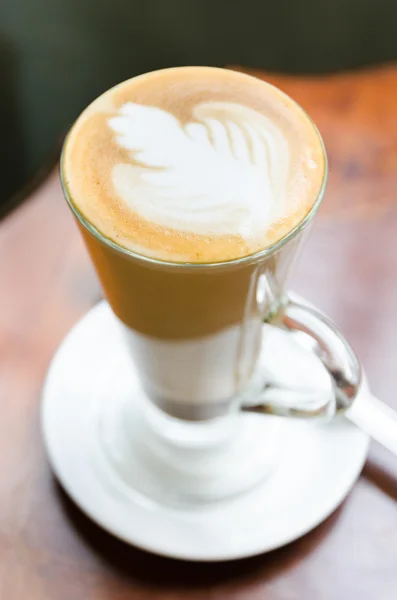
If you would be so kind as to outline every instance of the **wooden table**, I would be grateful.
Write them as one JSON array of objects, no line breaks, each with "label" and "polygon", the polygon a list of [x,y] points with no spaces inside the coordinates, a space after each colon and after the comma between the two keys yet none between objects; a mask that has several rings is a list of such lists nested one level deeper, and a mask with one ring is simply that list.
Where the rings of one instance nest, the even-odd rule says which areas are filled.
[{"label": "wooden table", "polygon": [[[117,541],[86,519],[61,490],[52,476],[42,445],[39,417],[40,391],[49,361],[65,332],[99,299],[100,289],[62,195],[55,172],[31,198],[0,225],[0,600],[101,600],[148,599],[395,600],[397,596],[397,460],[373,443],[364,472],[343,506],[321,526],[297,542],[268,555],[226,564],[191,564],[155,557]],[[320,78],[268,77],[298,100],[314,118],[324,136],[329,153],[331,173],[328,192],[293,282],[294,287],[323,308],[337,321],[362,358],[375,393],[397,409],[397,68],[387,68]]]}]

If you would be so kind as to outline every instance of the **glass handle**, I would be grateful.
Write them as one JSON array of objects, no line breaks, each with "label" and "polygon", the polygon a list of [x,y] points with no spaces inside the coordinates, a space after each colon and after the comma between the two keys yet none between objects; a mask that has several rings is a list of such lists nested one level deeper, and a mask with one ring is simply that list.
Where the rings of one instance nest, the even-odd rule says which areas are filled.
[{"label": "glass handle", "polygon": [[[308,350],[320,360],[326,371],[325,375],[328,385],[328,393],[324,392],[324,387],[316,388],[315,381],[313,387],[294,385],[289,385],[287,376],[285,384],[268,382],[253,400],[243,403],[242,410],[272,414],[282,416],[307,417],[331,416],[340,408],[349,408],[361,384],[361,368],[356,355],[335,324],[325,315],[311,305],[292,296],[287,297],[280,311],[266,322],[289,332],[299,344]],[[280,352],[280,363],[284,357]]]}]

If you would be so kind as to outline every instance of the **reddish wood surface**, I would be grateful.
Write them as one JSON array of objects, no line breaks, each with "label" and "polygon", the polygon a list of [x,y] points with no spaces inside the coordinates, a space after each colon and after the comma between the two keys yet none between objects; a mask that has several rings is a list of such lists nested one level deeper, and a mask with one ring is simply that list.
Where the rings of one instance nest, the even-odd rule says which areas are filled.
[{"label": "reddish wood surface", "polygon": [[[62,196],[56,173],[21,207],[0,224],[0,600],[16,600],[235,599],[308,600],[395,600],[397,596],[397,460],[374,443],[364,472],[343,506],[325,523],[299,541],[270,554],[243,561],[214,565],[197,565],[155,557],[117,541],[91,523],[66,497],[53,479],[43,448],[39,423],[40,390],[50,358],[67,330],[100,296],[98,284]],[[273,82],[296,98],[316,120],[328,148],[331,170],[328,193],[293,279],[294,287],[327,311],[340,325],[362,358],[374,391],[397,410],[397,67],[319,78],[270,77]]]}]

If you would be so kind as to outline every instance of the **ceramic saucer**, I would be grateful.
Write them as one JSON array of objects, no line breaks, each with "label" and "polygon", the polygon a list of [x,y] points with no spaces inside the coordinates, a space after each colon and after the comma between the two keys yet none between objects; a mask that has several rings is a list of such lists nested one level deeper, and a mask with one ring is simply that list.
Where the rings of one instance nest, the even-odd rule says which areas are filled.
[{"label": "ceramic saucer", "polygon": [[269,551],[291,542],[311,530],[331,514],[346,496],[361,472],[368,450],[368,436],[342,417],[325,424],[249,414],[241,415],[245,429],[268,437],[269,430],[277,431],[277,439],[282,440],[282,452],[277,453],[275,468],[270,468],[262,483],[249,491],[232,499],[192,506],[173,506],[145,493],[145,472],[132,469],[126,475],[104,446],[100,424],[112,422],[106,415],[110,405],[116,407],[120,405],[120,386],[114,383],[122,379],[121,372],[128,369],[128,381],[137,384],[136,374],[123,346],[116,321],[108,305],[103,301],[90,311],[70,332],[55,355],[49,370],[43,393],[42,421],[45,444],[52,467],[62,486],[79,507],[100,526],[126,542],[161,555],[193,561],[220,561],[246,557]]}]

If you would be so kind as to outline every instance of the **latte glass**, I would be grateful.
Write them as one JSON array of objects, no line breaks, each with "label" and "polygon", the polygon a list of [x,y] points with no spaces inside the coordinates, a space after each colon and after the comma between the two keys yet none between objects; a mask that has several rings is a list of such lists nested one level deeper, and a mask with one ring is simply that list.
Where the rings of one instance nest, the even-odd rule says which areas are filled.
[{"label": "latte glass", "polygon": [[[238,414],[244,404],[255,404],[266,384],[267,374],[262,352],[271,325],[278,326],[286,322],[282,317],[291,304],[285,292],[287,276],[311,222],[321,202],[326,185],[327,169],[326,164],[321,190],[309,213],[297,226],[275,244],[255,254],[221,263],[175,263],[150,258],[127,249],[107,238],[87,220],[79,210],[64,181],[61,161],[61,176],[64,193],[82,234],[106,296],[122,331],[125,343],[132,360],[131,367],[137,372],[152,421],[161,439],[167,439],[168,465],[173,464],[173,474],[180,457],[170,446],[177,441],[179,450],[194,439],[196,444],[194,456],[223,441],[239,435]],[[248,444],[243,452],[235,451],[233,471],[242,470],[237,480],[226,479],[227,467],[222,467],[223,484],[218,487],[213,483],[219,476],[213,476],[211,487],[201,480],[186,490],[186,473],[192,471],[193,457],[183,467],[177,484],[178,497],[205,501],[225,498],[245,490],[264,475],[267,456],[254,473],[247,474],[247,460],[258,450]],[[160,465],[152,483],[143,489],[143,493],[153,498],[162,498],[167,487],[167,469]],[[269,410],[277,414],[300,415],[311,414],[314,410],[299,406],[280,407],[275,403]],[[290,328],[302,329],[317,339],[320,335],[309,325],[295,321]],[[121,470],[131,467],[132,455],[127,453],[118,466]],[[159,484],[160,470],[163,484]],[[135,403],[132,394],[129,402]]]}]

